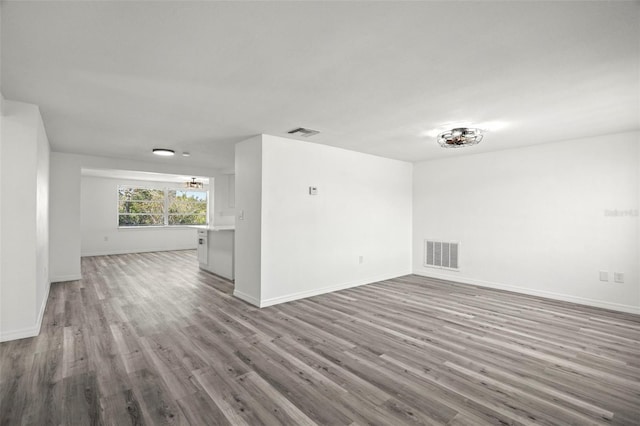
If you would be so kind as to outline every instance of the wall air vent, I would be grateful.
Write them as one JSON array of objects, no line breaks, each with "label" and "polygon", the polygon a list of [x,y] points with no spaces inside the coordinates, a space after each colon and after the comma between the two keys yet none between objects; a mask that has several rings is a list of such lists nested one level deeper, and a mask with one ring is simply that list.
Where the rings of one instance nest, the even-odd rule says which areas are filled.
[{"label": "wall air vent", "polygon": [[424,266],[446,269],[453,270],[459,270],[459,243],[455,242],[446,242],[431,240],[425,240],[424,255]]},{"label": "wall air vent", "polygon": [[309,137],[320,133],[319,131],[300,127],[301,128],[296,128],[287,132],[288,134],[305,137]]}]

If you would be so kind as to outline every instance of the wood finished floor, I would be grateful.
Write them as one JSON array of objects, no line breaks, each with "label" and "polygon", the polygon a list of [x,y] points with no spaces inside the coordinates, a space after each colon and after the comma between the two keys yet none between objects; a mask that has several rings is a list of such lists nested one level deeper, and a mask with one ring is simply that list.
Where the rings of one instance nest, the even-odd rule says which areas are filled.
[{"label": "wood finished floor", "polygon": [[90,424],[293,425],[437,424],[456,425],[511,424],[578,425],[597,424],[640,425],[640,317],[505,292],[409,276],[259,310],[231,296],[232,285],[198,269],[192,250],[83,258],[83,280],[52,285],[42,329],[39,337],[0,344],[0,423],[4,425]]}]

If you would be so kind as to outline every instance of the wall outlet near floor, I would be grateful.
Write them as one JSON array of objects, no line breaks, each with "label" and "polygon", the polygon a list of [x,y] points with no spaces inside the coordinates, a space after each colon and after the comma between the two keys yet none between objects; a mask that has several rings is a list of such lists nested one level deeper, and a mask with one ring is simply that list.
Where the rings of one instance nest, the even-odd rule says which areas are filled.
[{"label": "wall outlet near floor", "polygon": [[600,281],[608,282],[609,280],[609,275],[608,271],[599,271],[599,277]]},{"label": "wall outlet near floor", "polygon": [[616,272],[614,272],[614,281],[617,283],[624,283],[624,273]]}]

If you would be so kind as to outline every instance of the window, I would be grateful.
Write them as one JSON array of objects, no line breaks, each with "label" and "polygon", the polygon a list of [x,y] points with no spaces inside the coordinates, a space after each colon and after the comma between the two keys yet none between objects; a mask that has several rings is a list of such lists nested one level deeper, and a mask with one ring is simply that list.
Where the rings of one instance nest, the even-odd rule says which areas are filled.
[{"label": "window", "polygon": [[207,222],[207,191],[181,190],[168,190],[168,225],[205,225]]},{"label": "window", "polygon": [[118,194],[119,203],[118,210],[118,222],[119,226],[163,226],[165,223],[164,218],[165,190],[140,188],[118,187]]},{"label": "window", "polygon": [[186,190],[139,188],[118,186],[118,226],[123,227],[158,226],[174,226],[207,225],[207,204],[208,192],[201,190]]}]

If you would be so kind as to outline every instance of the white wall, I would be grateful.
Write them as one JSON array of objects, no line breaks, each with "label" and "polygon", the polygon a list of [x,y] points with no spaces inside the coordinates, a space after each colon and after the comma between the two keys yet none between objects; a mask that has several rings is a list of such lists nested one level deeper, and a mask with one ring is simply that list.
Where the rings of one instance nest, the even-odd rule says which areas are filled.
[{"label": "white wall", "polygon": [[[236,222],[236,236],[241,237],[243,224],[260,214],[261,229],[252,232],[260,232],[260,307],[404,275],[411,272],[411,194],[412,164],[326,146],[266,135],[262,135],[261,152],[261,205],[258,210],[256,195],[249,200],[245,199],[246,180],[253,189],[259,182],[258,177],[244,177],[243,161],[250,157],[244,150],[251,147],[251,159],[260,154],[254,139],[245,146],[238,145],[236,168],[236,201],[238,213],[244,210],[245,220]],[[241,261],[245,254],[238,240],[236,271],[241,275]],[[309,195],[309,186],[318,186],[318,195]],[[236,285],[241,280],[236,276]]]},{"label": "white wall", "polygon": [[235,280],[234,295],[255,305],[260,306],[261,262],[262,181],[262,136],[257,136],[235,145],[235,170],[236,174],[235,187],[235,200],[237,215],[235,227],[235,243],[234,247],[235,269]]},{"label": "white wall", "polygon": [[[169,165],[166,161],[156,162],[145,162],[121,159],[60,153],[54,153],[51,172],[52,178],[51,198],[52,208],[51,228],[52,230],[50,246],[53,254],[51,261],[52,281],[63,281],[81,278],[80,259],[82,239],[81,232],[81,192],[80,181],[82,168],[127,170],[184,175],[189,176],[205,176],[210,177],[218,174],[218,170],[199,167],[187,167],[178,163]],[[58,255],[58,250],[64,250],[65,254]]]},{"label": "white wall", "polygon": [[51,281],[56,282],[76,280],[81,279],[80,266],[80,243],[81,239],[80,226],[80,189],[81,157],[73,155],[51,152],[51,185],[50,218],[51,222],[50,235],[50,267]]},{"label": "white wall", "polygon": [[214,202],[212,203],[213,207],[210,213],[210,223],[215,226],[226,226],[235,224],[235,175],[226,173],[217,175],[213,177],[214,185]]},{"label": "white wall", "polygon": [[[161,227],[119,228],[117,222],[117,210],[118,202],[117,189],[119,185],[137,186],[161,189],[168,188],[183,189],[184,186],[176,183],[127,180],[82,176],[81,181],[81,206],[80,210],[81,222],[81,256],[88,256],[157,251],[189,249],[195,249],[197,245],[197,232],[195,228],[189,227]],[[210,189],[206,185],[205,190]]]},{"label": "white wall", "polygon": [[[4,97],[0,90],[0,204],[0,275],[0,299],[2,299],[2,293],[3,271],[2,266],[4,237],[3,228],[3,217],[2,213],[3,211],[2,204],[4,204],[3,187],[4,178],[3,177],[4,173],[2,172],[3,168],[3,156],[4,148],[3,137],[5,133],[3,129],[4,125]],[[0,300],[0,323],[2,322],[2,301]],[[0,5],[0,11],[1,9],[1,3]],[[0,325],[0,331],[2,326]],[[0,21],[1,23],[1,16]]]},{"label": "white wall", "polygon": [[[413,199],[413,267],[415,273],[626,311],[640,313],[640,286],[638,272],[638,258],[639,143],[640,134],[636,132],[534,146],[525,148],[418,163],[414,168]],[[460,242],[460,272],[423,267],[423,242],[425,238]],[[613,283],[613,272],[624,272],[625,284]],[[610,282],[599,282],[599,270],[610,271]],[[609,216],[607,211],[629,212],[622,216]]]},{"label": "white wall", "polygon": [[49,162],[49,145],[38,107],[34,105],[6,100],[4,114],[0,120],[0,181],[1,215],[0,240],[3,248],[0,260],[0,341],[9,340],[38,335],[49,289],[48,270],[48,238],[49,218],[48,214]]}]

